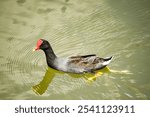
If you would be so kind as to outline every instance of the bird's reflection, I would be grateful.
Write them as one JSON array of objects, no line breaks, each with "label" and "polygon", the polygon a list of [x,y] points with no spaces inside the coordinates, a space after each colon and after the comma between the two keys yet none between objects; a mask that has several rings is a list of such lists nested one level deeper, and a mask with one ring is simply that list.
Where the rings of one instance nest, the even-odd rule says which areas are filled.
[{"label": "bird's reflection", "polygon": [[[38,95],[40,95],[44,94],[47,89],[49,85],[50,84],[57,73],[62,74],[64,74],[64,72],[58,71],[54,69],[48,67],[48,69],[47,69],[43,78],[42,81],[39,82],[39,84],[32,86],[32,90]],[[86,74],[88,73],[82,74],[78,74],[68,73],[69,76],[70,74],[71,78],[84,78],[87,82],[91,82],[95,80],[97,80],[95,79],[101,76],[101,75],[110,71],[108,67],[106,67],[102,69],[95,72],[97,73],[93,74]]]},{"label": "bird's reflection", "polygon": [[[45,92],[47,89],[49,85],[52,81],[55,75],[58,71],[57,71],[53,69],[48,67],[48,69],[46,71],[44,76],[43,77],[42,81],[38,82],[40,83],[34,86],[32,86],[32,89],[36,94],[41,95],[44,93],[45,93]],[[62,73],[61,71],[60,73]]]}]

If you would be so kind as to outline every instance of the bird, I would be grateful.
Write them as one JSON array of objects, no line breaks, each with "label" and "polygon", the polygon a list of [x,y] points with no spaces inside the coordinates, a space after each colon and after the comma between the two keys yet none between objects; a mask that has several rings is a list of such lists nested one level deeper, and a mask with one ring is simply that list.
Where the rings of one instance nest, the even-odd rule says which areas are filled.
[{"label": "bird", "polygon": [[86,73],[95,74],[96,78],[98,76],[98,72],[95,71],[105,68],[111,61],[113,57],[112,56],[103,58],[99,57],[95,54],[83,55],[79,55],[63,58],[56,56],[56,55],[53,50],[51,45],[47,40],[43,39],[38,39],[36,46],[33,50],[33,51],[42,50],[44,51],[46,58],[47,64],[49,67],[54,69],[60,71],[67,73],[84,74]]}]

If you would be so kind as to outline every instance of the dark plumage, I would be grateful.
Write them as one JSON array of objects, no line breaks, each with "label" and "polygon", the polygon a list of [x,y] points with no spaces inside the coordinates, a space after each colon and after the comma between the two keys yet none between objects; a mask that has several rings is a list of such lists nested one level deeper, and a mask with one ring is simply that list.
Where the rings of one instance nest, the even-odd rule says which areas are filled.
[{"label": "dark plumage", "polygon": [[78,56],[74,56],[66,58],[60,58],[56,56],[51,46],[48,41],[43,39],[39,39],[37,43],[36,48],[33,50],[39,50],[39,49],[43,50],[46,56],[46,58],[48,66],[54,69],[56,69],[64,72],[77,73],[81,73],[79,74],[86,73],[95,73],[95,71],[103,68],[107,66],[110,62],[112,58],[113,57],[101,58],[99,57],[94,54],[90,55]]}]

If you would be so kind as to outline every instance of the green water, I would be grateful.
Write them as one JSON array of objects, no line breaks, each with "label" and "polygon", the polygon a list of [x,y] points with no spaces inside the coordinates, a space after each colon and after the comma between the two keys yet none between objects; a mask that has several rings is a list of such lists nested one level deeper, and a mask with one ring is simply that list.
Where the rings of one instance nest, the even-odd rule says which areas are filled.
[{"label": "green water", "polygon": [[[0,0],[0,80],[0,99],[150,99],[150,41],[150,0]],[[96,81],[89,83],[81,76],[77,78],[69,74],[57,72],[47,68],[46,61],[43,51],[33,52],[31,50],[35,47],[37,40],[40,38],[47,39],[51,44],[56,54],[61,57],[66,57],[76,55],[96,54],[101,57],[112,56],[113,54],[114,58],[109,67],[112,70],[123,71],[127,71],[131,74],[123,73],[105,73],[96,79]]]}]

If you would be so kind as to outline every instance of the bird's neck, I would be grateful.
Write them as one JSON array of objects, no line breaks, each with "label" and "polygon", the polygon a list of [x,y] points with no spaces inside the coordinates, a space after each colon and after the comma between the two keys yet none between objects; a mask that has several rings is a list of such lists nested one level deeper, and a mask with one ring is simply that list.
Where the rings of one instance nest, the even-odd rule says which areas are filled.
[{"label": "bird's neck", "polygon": [[57,57],[51,47],[45,50],[44,49],[45,56],[46,54],[46,59],[48,66],[54,68],[54,62]]}]

